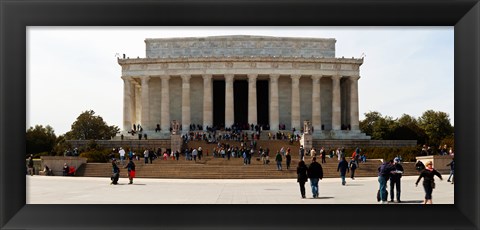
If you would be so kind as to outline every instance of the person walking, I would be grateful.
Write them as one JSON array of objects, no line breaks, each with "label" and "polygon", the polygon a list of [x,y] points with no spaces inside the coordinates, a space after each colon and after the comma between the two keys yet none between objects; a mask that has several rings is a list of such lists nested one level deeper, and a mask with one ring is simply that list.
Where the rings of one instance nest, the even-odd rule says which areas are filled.
[{"label": "person walking", "polygon": [[192,151],[193,160],[196,162],[197,157],[198,153],[197,149],[195,147]]},{"label": "person walking", "polygon": [[400,160],[399,158],[395,158],[393,164],[393,166],[395,169],[390,177],[390,194],[391,202],[395,201],[394,200],[394,189],[396,186],[396,201],[399,203],[401,203],[400,195],[401,193],[401,178],[404,170],[402,165],[400,164]]},{"label": "person walking", "polygon": [[27,168],[28,166],[28,175],[29,173],[32,177],[34,174],[34,163],[32,155],[28,158]]},{"label": "person walking", "polygon": [[312,190],[313,198],[318,198],[319,194],[318,184],[319,180],[323,179],[323,170],[321,165],[317,162],[316,161],[316,157],[314,157],[312,158],[312,162],[309,166],[307,171],[308,177],[309,177]]},{"label": "person walking", "polygon": [[125,156],[126,152],[125,151],[122,147],[120,147],[119,154],[122,166],[123,164],[124,166]]},{"label": "person walking", "polygon": [[425,166],[427,167],[420,173],[420,174],[415,184],[417,187],[419,182],[423,177],[423,185],[425,192],[425,197],[424,204],[432,204],[432,194],[434,187],[435,189],[434,177],[435,175],[441,179],[439,180],[443,180],[443,179],[440,173],[433,168],[433,164],[432,161],[428,161]]},{"label": "person walking", "polygon": [[349,163],[349,167],[351,175],[350,175],[352,180],[356,179],[354,178],[356,169],[357,169],[357,160],[356,162],[355,157],[352,157],[350,162]]},{"label": "person walking", "polygon": [[342,157],[340,162],[339,163],[337,168],[337,172],[340,171],[340,175],[342,182],[343,187],[345,184],[346,186],[346,182],[345,180],[346,174],[349,170],[349,166],[347,161],[346,161],[345,157]]},{"label": "person walking", "polygon": [[277,164],[277,169],[278,171],[282,170],[282,156],[280,152],[278,151],[276,155],[275,160]]},{"label": "person walking", "polygon": [[[114,185],[118,184],[120,170],[117,165],[116,162],[116,160],[112,160],[112,163],[113,173],[111,177],[112,182],[110,183]],[[130,160],[131,162],[131,159]]]},{"label": "person walking", "polygon": [[445,166],[450,166],[450,174],[447,180],[447,182],[451,182],[451,184],[454,184],[454,159],[452,156],[452,161],[448,164]]},{"label": "person walking", "polygon": [[387,192],[386,187],[388,179],[389,181],[390,175],[391,173],[394,169],[389,161],[384,161],[378,168],[378,173],[379,191],[379,195],[380,201],[384,204],[388,203],[387,200]]},{"label": "person walking", "polygon": [[322,161],[322,165],[324,163],[326,163],[326,152],[324,148],[325,147],[321,147],[320,153]]},{"label": "person walking", "polygon": [[303,145],[301,145],[299,151],[299,156],[301,161],[305,160],[304,159],[305,149],[304,151]]},{"label": "person walking", "polygon": [[127,165],[124,167],[127,168],[128,172],[129,184],[133,184],[133,179],[135,176],[135,165],[133,161],[134,160],[129,159],[129,161]]},{"label": "person walking", "polygon": [[303,199],[306,198],[305,189],[305,184],[308,180],[308,176],[307,173],[308,169],[304,161],[299,161],[297,168],[297,182],[299,183],[301,195]]},{"label": "person walking", "polygon": [[145,149],[143,155],[144,153],[144,164],[148,164],[149,154],[149,153],[148,149]]},{"label": "person walking", "polygon": [[285,158],[286,156],[286,163],[287,171],[290,167],[291,161],[291,156],[290,152],[287,152]]}]

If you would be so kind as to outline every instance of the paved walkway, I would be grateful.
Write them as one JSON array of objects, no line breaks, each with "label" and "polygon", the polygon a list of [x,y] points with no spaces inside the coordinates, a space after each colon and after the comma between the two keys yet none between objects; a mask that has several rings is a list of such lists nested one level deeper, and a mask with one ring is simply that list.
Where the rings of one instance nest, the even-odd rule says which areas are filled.
[{"label": "paved walkway", "polygon": [[[376,200],[376,195],[378,188],[377,178],[371,177],[352,180],[348,178],[346,186],[342,186],[339,178],[327,178],[319,182],[319,198],[313,200],[310,185],[306,182],[307,199],[301,199],[298,183],[293,179],[255,179],[243,180],[223,179],[219,180],[207,179],[154,179],[134,178],[134,184],[128,185],[128,178],[120,178],[118,185],[110,185],[110,178],[87,177],[35,176],[26,176],[27,181],[27,204],[379,204]],[[416,176],[407,176],[402,178],[402,204],[421,204],[425,195],[420,181],[419,187],[415,187]],[[454,204],[454,186],[446,181],[449,175],[443,175],[444,181],[436,180],[437,187],[433,193],[433,204]]]}]

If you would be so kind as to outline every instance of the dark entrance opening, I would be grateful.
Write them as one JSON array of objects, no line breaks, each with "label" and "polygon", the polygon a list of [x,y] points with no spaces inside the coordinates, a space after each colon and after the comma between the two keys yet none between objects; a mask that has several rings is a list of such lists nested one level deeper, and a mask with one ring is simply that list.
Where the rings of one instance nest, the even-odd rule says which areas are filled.
[{"label": "dark entrance opening", "polygon": [[258,80],[256,84],[257,88],[257,121],[259,125],[263,125],[264,126],[268,124],[269,124],[269,81],[267,80]]},{"label": "dark entrance opening", "polygon": [[225,81],[223,80],[214,80],[213,83],[213,126],[219,128],[224,128],[225,120]]},{"label": "dark entrance opening", "polygon": [[235,80],[234,83],[234,123],[240,125],[240,127],[245,127],[246,124],[248,124],[248,82],[245,80]]}]

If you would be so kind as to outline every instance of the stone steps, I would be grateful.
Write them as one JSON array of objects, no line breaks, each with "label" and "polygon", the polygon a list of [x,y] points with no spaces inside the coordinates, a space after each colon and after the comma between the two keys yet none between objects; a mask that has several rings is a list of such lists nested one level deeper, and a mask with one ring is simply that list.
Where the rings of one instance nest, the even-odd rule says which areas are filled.
[{"label": "stone steps", "polygon": [[[243,159],[237,158],[233,158],[229,161],[225,159],[214,159],[210,157],[206,159],[206,163],[196,163],[193,161],[187,161],[183,160],[175,161],[169,160],[165,161],[161,160],[154,160],[152,164],[144,164],[143,161],[136,161],[136,176],[142,178],[183,178],[224,179],[249,179],[274,178],[278,179],[283,178],[296,178],[296,164],[292,163],[290,170],[286,170],[285,162],[282,162],[283,171],[277,171],[275,162],[265,165],[253,160],[251,165],[243,165]],[[78,176],[101,177],[110,177],[112,169],[110,163],[89,163],[84,167],[83,174]],[[360,163],[360,167],[356,172],[356,177],[373,177],[377,176],[377,167],[381,164],[378,160],[364,163]],[[338,164],[335,159],[328,159],[330,161],[322,165],[325,178],[332,178],[339,177],[339,173],[336,170]],[[404,164],[405,171],[405,175],[416,175],[413,162]],[[121,177],[127,177],[127,170],[120,164],[121,173]]]}]

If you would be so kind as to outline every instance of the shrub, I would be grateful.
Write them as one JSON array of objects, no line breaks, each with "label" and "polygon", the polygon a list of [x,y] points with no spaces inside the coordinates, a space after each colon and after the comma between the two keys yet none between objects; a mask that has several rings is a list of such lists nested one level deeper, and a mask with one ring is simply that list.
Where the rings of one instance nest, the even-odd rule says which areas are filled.
[{"label": "shrub", "polygon": [[108,156],[110,153],[111,152],[107,149],[99,150],[94,149],[80,154],[80,157],[85,157],[89,163],[94,162],[100,163],[104,163],[108,162],[109,158]]},{"label": "shrub", "polygon": [[[397,156],[401,156],[403,162],[416,162],[416,156],[418,156],[421,150],[421,146],[416,146],[414,147],[369,147],[361,148],[361,154],[366,154],[367,159],[378,159],[393,160]],[[346,157],[350,157],[354,150],[355,149],[346,149]]]},{"label": "shrub", "polygon": [[47,152],[40,152],[42,153],[37,153],[33,155],[33,158],[40,158],[42,156],[47,156],[51,155]]}]

